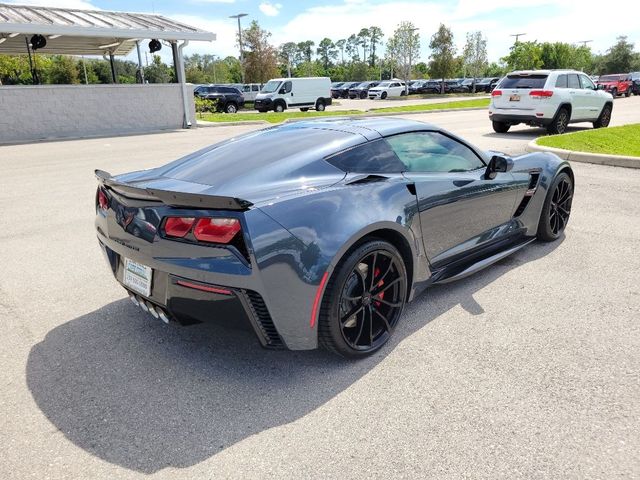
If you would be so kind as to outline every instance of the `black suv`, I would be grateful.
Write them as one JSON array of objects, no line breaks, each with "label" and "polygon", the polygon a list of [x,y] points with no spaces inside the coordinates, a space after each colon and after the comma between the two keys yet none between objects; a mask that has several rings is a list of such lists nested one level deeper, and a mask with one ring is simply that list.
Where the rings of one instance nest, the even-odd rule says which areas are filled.
[{"label": "black suv", "polygon": [[348,95],[350,99],[360,98],[361,99],[366,99],[368,96],[368,92],[370,88],[377,86],[381,82],[375,81],[369,81],[367,82],[363,82],[359,84],[354,87],[351,87],[348,91]]},{"label": "black suv", "polygon": [[362,82],[345,82],[340,86],[332,89],[332,96],[335,98],[349,98],[349,90],[358,86]]},{"label": "black suv", "polygon": [[217,86],[205,86],[199,87],[194,90],[194,95],[198,96],[203,99],[213,100],[217,101],[216,107],[217,111],[229,113],[236,113],[240,108],[244,107],[245,101],[244,97],[237,88],[224,86]]}]

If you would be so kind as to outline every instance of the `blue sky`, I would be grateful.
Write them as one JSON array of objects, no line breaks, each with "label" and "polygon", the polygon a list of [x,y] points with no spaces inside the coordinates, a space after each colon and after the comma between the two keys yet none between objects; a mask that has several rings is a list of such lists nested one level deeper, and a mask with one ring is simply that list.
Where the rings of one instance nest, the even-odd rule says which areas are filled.
[{"label": "blue sky", "polygon": [[372,25],[380,26],[388,38],[400,21],[411,20],[420,30],[423,61],[428,61],[428,40],[441,22],[452,28],[458,48],[462,50],[466,32],[480,30],[487,36],[489,60],[496,60],[507,54],[513,39],[510,34],[525,32],[524,40],[579,42],[588,39],[593,50],[603,52],[614,42],[617,35],[625,35],[640,48],[640,5],[631,1],[625,14],[602,8],[602,0],[529,0],[522,2],[515,0],[451,0],[447,1],[329,0],[284,0],[262,1],[238,0],[37,0],[0,0],[10,3],[89,8],[162,14],[216,33],[219,39],[211,43],[191,43],[186,53],[212,53],[220,56],[237,55],[235,43],[236,21],[227,17],[239,13],[249,14],[242,19],[244,27],[252,20],[257,20],[262,27],[272,32],[272,41],[276,45],[289,41],[313,40],[317,43],[326,36],[335,41]]}]

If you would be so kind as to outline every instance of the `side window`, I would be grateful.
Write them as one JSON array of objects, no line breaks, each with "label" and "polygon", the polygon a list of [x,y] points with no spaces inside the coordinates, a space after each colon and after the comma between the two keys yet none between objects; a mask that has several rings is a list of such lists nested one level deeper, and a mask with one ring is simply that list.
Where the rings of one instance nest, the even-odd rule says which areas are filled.
[{"label": "side window", "polygon": [[336,167],[346,172],[363,173],[399,173],[405,170],[405,166],[394,153],[387,142],[382,139],[359,145],[350,149],[328,157],[325,160]]},{"label": "side window", "polygon": [[577,74],[568,74],[568,87],[574,89],[580,89],[581,87]]},{"label": "side window", "polygon": [[290,81],[286,81],[281,89],[284,90],[284,93],[290,93],[292,89],[292,82]]},{"label": "side window", "polygon": [[249,92],[251,87],[249,86],[251,85],[243,85],[242,92]]},{"label": "side window", "polygon": [[386,138],[392,149],[405,166],[404,171],[415,172],[458,172],[469,171],[485,167],[484,163],[475,152],[465,145],[447,136],[437,132],[413,132],[415,133],[400,134]]},{"label": "side window", "polygon": [[593,82],[585,75],[580,74],[580,78],[581,84],[583,89],[595,90],[596,88]]},{"label": "side window", "polygon": [[558,88],[568,88],[568,82],[566,73],[561,75],[559,75],[556,81],[555,87]]},{"label": "side window", "polygon": [[251,88],[252,91],[257,92],[261,89],[260,88],[259,85],[252,85]]}]

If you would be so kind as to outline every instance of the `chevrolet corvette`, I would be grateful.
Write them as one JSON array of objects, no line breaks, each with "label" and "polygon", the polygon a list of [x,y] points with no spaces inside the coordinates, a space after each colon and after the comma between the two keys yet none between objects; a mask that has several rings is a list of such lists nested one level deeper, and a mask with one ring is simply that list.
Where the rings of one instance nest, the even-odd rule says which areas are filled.
[{"label": "chevrolet corvette", "polygon": [[232,325],[247,324],[264,348],[312,349],[321,346],[346,357],[357,358],[374,353],[387,343],[401,320],[402,309],[428,286],[462,279],[536,241],[553,241],[562,236],[570,216],[575,177],[569,164],[551,153],[533,153],[512,158],[494,151],[484,151],[437,126],[409,120],[384,118],[344,118],[312,120],[275,126],[224,141],[157,168],[114,176],[97,169],[98,188],[95,196],[97,237],[112,273],[136,305],[165,322],[175,321],[185,325],[216,320]]}]

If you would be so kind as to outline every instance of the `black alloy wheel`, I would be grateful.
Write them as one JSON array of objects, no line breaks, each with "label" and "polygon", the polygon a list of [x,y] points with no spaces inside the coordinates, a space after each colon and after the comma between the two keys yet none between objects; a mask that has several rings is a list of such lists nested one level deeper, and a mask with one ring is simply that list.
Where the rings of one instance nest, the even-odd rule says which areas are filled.
[{"label": "black alloy wheel", "polygon": [[562,172],[556,178],[547,194],[540,219],[538,230],[538,238],[544,241],[553,241],[559,238],[566,227],[570,217],[573,195],[573,185],[570,176],[566,173]]},{"label": "black alloy wheel", "polygon": [[548,133],[553,134],[563,134],[566,130],[570,120],[570,115],[569,111],[566,107],[562,107],[558,112],[556,116],[552,122],[547,128]]},{"label": "black alloy wheel", "polygon": [[344,356],[356,358],[366,356],[378,350],[388,341],[396,326],[403,310],[406,301],[407,279],[406,269],[402,258],[396,249],[387,242],[376,240],[364,244],[347,257],[337,268],[328,285],[321,311],[319,330],[319,341],[328,349]]},{"label": "black alloy wheel", "polygon": [[608,126],[611,120],[612,108],[610,104],[606,104],[603,109],[598,119],[593,124],[593,128],[603,128]]}]

